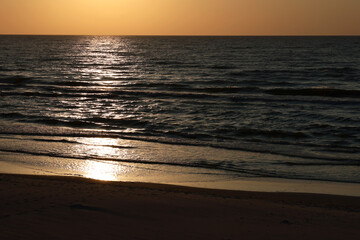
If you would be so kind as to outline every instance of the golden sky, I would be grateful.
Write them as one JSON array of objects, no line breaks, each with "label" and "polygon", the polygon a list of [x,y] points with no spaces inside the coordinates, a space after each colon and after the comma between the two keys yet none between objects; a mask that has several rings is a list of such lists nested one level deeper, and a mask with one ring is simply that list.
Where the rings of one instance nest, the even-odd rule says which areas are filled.
[{"label": "golden sky", "polygon": [[88,35],[360,35],[360,0],[0,0],[0,34],[65,34]]}]

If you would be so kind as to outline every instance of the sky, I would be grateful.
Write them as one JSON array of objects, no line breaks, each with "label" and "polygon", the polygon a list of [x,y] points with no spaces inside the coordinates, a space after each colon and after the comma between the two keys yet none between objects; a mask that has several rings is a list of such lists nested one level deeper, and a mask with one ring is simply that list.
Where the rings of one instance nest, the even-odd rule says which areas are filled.
[{"label": "sky", "polygon": [[360,35],[360,0],[0,0],[0,34],[25,34],[98,35]]}]

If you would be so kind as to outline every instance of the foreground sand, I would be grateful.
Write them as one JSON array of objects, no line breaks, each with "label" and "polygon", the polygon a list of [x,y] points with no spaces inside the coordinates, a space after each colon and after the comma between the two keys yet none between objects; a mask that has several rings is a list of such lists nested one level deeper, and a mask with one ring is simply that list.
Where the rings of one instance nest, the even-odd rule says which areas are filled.
[{"label": "foreground sand", "polygon": [[78,178],[7,175],[0,175],[0,239],[140,239],[270,239],[360,239],[360,198],[339,196],[308,194],[274,193],[263,193],[232,191],[199,189],[174,186],[139,183],[110,183]]}]

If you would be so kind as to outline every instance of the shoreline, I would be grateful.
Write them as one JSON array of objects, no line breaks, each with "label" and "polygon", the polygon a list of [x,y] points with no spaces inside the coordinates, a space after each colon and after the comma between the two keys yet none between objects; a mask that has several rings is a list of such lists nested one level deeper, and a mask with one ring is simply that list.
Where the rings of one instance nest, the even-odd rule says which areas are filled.
[{"label": "shoreline", "polygon": [[[353,196],[360,196],[360,183],[356,183],[358,176],[355,168],[338,169],[333,166],[329,169],[324,171],[331,177],[315,176],[317,172],[322,170],[318,167],[303,167],[299,170],[296,166],[282,164],[290,161],[303,163],[298,159],[290,159],[276,155],[241,151],[215,149],[206,147],[174,145],[136,140],[99,138],[74,138],[52,137],[21,137],[15,138],[5,136],[0,142],[3,151],[0,151],[0,173],[42,175],[79,176],[86,178],[124,182],[147,182],[215,189],[220,189],[267,192],[290,192],[313,193]],[[341,179],[353,180],[354,183],[341,182]],[[339,172],[346,177],[336,177]],[[268,174],[262,173],[263,169],[267,169]],[[296,176],[310,180],[296,179]],[[238,161],[239,166],[231,165]],[[231,169],[226,169],[229,164]],[[235,172],[230,171],[235,167]],[[203,164],[201,159],[205,159]]]},{"label": "shoreline", "polygon": [[108,182],[76,177],[16,175],[10,174],[0,174],[0,235],[4,239],[100,239],[189,239],[305,239],[356,239],[360,234],[360,198],[356,197],[301,193],[279,193],[221,190],[187,187],[162,184],[122,182]]},{"label": "shoreline", "polygon": [[[75,160],[62,158],[62,159],[43,157],[37,156],[37,157],[21,155],[17,159],[13,154],[12,157],[6,155],[4,159],[11,159],[11,161],[0,161],[0,175],[5,174],[43,176],[54,176],[70,178],[75,177],[116,182],[142,182],[152,184],[165,184],[188,187],[224,190],[263,192],[311,193],[360,197],[360,183],[349,183],[325,181],[309,180],[262,177],[234,177],[228,176],[219,171],[214,171],[198,169],[194,171],[189,168],[183,168],[176,166],[160,166],[148,164],[124,163],[118,166],[121,168],[121,175],[117,176],[113,175],[113,165],[96,161],[78,161],[86,167],[81,165],[76,168],[83,170],[77,172],[75,168],[68,170],[58,167],[72,164]],[[30,165],[23,164],[20,160],[26,160]],[[42,167],[35,167],[38,163],[47,165],[39,165]],[[58,166],[51,162],[59,163]]]}]

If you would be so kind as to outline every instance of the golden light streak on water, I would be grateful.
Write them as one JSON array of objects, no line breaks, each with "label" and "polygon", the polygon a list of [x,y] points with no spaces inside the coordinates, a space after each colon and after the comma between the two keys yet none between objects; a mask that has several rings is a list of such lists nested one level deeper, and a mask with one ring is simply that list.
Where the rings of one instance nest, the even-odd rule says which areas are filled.
[{"label": "golden light streak on water", "polygon": [[104,162],[94,161],[88,160],[90,161],[87,161],[84,167],[85,177],[88,178],[99,180],[110,181],[115,181],[118,179],[122,172],[122,170],[125,171],[125,168],[123,168],[119,165],[115,165],[110,163]]},{"label": "golden light streak on water", "polygon": [[[115,156],[119,159],[123,159],[129,157],[128,155],[131,154],[130,149],[115,148],[114,146],[119,146],[119,140],[115,139],[105,138],[85,138],[81,139],[77,139],[84,143],[84,145],[75,145],[77,148],[72,151],[77,152],[86,153],[99,159],[104,158],[108,158],[117,159],[113,157]],[[130,171],[130,168],[122,165],[115,161],[86,160],[80,168],[86,178],[109,181],[114,181],[119,180],[122,176]]]}]

